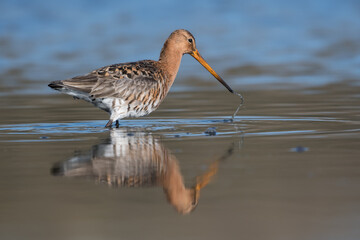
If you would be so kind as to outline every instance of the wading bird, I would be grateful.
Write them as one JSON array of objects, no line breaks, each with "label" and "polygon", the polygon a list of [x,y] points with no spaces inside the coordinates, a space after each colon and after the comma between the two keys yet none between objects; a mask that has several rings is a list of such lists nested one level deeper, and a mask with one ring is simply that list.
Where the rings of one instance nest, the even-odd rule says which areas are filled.
[{"label": "wading bird", "polygon": [[64,80],[51,82],[48,86],[63,93],[73,96],[75,98],[84,100],[91,103],[110,114],[110,119],[105,127],[111,127],[116,120],[116,127],[120,126],[118,120],[127,117],[138,117],[146,115],[157,109],[166,96],[176,77],[183,54],[189,54],[197,60],[201,64],[221,83],[231,92],[241,96],[232,90],[227,84],[209,65],[201,56],[197,50],[194,36],[187,30],[180,29],[173,31],[165,42],[158,61],[148,60],[110,65],[93,71],[88,74]]}]

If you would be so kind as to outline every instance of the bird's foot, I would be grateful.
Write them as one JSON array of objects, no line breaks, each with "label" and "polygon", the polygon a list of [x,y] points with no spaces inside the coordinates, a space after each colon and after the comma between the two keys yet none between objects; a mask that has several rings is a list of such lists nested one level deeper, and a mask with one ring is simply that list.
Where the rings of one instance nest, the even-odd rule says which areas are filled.
[{"label": "bird's foot", "polygon": [[116,128],[119,128],[119,121],[117,119],[115,124]]},{"label": "bird's foot", "polygon": [[113,121],[111,120],[109,120],[105,127],[106,128],[111,128],[112,126]]}]

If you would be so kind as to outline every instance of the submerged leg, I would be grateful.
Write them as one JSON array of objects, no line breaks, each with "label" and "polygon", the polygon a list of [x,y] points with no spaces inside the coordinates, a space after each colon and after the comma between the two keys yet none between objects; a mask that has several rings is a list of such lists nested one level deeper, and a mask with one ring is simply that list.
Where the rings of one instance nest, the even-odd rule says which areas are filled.
[{"label": "submerged leg", "polygon": [[114,107],[116,108],[112,109],[110,116],[111,123],[115,122],[115,125],[117,129],[119,126],[119,119],[121,119],[127,116],[126,115],[124,112],[127,108],[126,106],[126,108],[122,107]]},{"label": "submerged leg", "polygon": [[107,128],[111,128],[112,126],[113,121],[110,119],[106,125],[105,127]]}]

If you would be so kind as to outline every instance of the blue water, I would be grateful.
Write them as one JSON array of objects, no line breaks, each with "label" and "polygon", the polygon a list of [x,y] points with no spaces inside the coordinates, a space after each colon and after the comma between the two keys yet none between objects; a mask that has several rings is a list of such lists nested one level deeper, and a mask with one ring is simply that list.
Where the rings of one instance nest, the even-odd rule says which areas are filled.
[{"label": "blue water", "polygon": [[[174,29],[185,28],[191,31],[196,37],[198,49],[214,68],[233,86],[238,89],[250,86],[261,88],[270,86],[295,88],[299,86],[325,85],[333,82],[351,81],[356,85],[360,76],[360,2],[352,0],[336,1],[321,0],[317,1],[215,1],[104,1],[50,1],[2,0],[0,4],[1,13],[0,20],[0,90],[2,94],[17,93],[33,94],[50,92],[46,85],[50,80],[63,79],[86,73],[94,69],[108,64],[145,59],[157,59],[164,40]],[[200,89],[191,85],[194,81],[204,90],[221,88],[203,68],[187,55],[183,60],[179,75],[173,91]],[[253,72],[246,71],[249,67],[261,70]]]}]

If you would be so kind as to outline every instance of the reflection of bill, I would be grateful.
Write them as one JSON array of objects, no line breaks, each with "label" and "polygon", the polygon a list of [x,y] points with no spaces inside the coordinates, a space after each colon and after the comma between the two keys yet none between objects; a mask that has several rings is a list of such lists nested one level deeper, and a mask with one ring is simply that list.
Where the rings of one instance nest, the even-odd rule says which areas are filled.
[{"label": "reflection of bill", "polygon": [[110,132],[110,139],[103,143],[93,146],[91,153],[75,156],[64,162],[55,164],[52,169],[52,174],[70,177],[88,177],[93,178],[97,181],[106,183],[112,186],[121,187],[162,186],[169,202],[180,213],[184,214],[189,213],[195,209],[199,199],[200,189],[206,186],[212,177],[216,174],[218,166],[218,162],[226,158],[232,154],[232,148],[222,157],[212,163],[207,172],[197,178],[195,186],[190,188],[186,188],[182,177],[177,159],[156,139],[150,134],[142,132],[130,132],[123,129],[112,129]]}]

